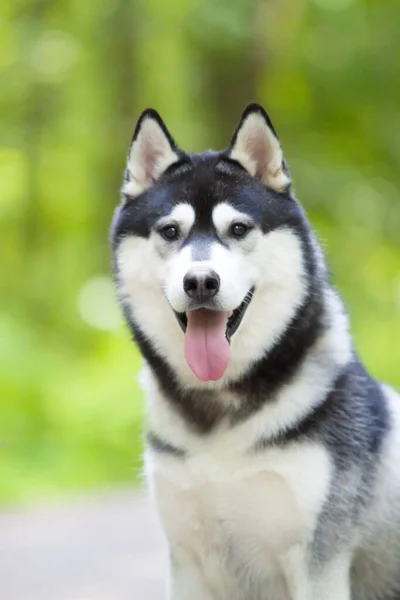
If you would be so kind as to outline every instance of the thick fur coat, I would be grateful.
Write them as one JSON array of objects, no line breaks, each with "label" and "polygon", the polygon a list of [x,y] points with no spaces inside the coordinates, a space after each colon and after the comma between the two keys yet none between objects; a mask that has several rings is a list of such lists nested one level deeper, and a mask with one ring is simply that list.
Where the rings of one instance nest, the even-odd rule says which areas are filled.
[{"label": "thick fur coat", "polygon": [[158,114],[152,110],[144,111],[137,125],[129,153],[121,205],[115,213],[112,230],[116,284],[125,316],[145,360],[142,380],[147,393],[147,425],[146,474],[170,549],[169,600],[400,600],[400,397],[389,387],[376,382],[366,371],[354,351],[343,304],[330,282],[323,255],[303,210],[292,193],[291,181],[278,138],[266,113],[259,105],[247,107],[227,151],[186,154],[176,145]]}]

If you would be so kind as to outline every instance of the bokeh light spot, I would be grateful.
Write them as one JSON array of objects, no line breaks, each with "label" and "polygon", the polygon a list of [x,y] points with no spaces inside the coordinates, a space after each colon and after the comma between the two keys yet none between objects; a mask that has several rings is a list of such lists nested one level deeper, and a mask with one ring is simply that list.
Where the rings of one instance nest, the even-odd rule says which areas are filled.
[{"label": "bokeh light spot", "polygon": [[97,276],[89,279],[83,286],[79,294],[78,301],[78,307],[80,315],[84,322],[97,329],[109,331],[113,331],[119,328],[122,322],[122,318],[117,303],[113,284],[111,278],[107,276]]},{"label": "bokeh light spot", "polygon": [[62,31],[47,31],[33,46],[30,58],[31,66],[44,78],[57,80],[64,77],[76,62],[80,53],[79,45],[74,37]]}]

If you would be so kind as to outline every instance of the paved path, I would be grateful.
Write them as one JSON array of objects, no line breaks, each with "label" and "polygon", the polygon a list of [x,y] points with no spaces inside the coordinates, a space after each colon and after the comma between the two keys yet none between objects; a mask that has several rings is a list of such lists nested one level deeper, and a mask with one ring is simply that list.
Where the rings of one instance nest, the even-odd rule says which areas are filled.
[{"label": "paved path", "polygon": [[69,500],[62,504],[0,513],[0,599],[5,600],[164,600],[165,547],[152,509],[143,496],[131,491],[121,491],[112,494],[86,499]]}]

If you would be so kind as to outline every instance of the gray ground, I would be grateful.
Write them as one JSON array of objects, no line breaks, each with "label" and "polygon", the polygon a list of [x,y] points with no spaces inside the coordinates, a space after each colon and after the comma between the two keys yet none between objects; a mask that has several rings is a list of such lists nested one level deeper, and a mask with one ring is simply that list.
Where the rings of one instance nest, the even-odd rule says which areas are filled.
[{"label": "gray ground", "polygon": [[0,513],[0,599],[5,600],[156,600],[164,598],[165,548],[152,508],[142,495],[131,491],[121,491],[110,494],[82,499],[69,500],[61,504],[9,511]]}]

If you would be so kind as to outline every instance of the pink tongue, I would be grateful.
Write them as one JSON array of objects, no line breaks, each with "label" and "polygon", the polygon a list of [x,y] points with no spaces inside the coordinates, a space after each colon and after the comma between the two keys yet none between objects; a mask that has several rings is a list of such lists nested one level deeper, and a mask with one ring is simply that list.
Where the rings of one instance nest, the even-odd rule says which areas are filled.
[{"label": "pink tongue", "polygon": [[228,365],[230,354],[230,347],[225,335],[228,313],[221,311],[214,311],[202,309],[187,312],[187,325],[185,341],[185,356],[188,363],[195,375],[202,381],[217,380],[222,377]]}]

